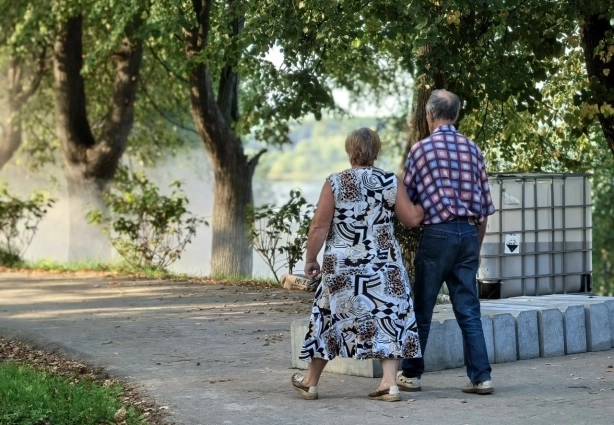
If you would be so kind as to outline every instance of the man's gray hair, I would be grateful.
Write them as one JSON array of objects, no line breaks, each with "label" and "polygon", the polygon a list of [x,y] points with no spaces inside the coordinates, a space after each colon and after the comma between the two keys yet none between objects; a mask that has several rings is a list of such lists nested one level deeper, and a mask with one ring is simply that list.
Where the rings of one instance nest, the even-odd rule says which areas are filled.
[{"label": "man's gray hair", "polygon": [[454,123],[458,117],[460,110],[460,106],[461,106],[459,98],[454,93],[444,90],[434,90],[430,96],[426,106],[426,110],[432,112],[433,119],[438,120],[450,120]]}]

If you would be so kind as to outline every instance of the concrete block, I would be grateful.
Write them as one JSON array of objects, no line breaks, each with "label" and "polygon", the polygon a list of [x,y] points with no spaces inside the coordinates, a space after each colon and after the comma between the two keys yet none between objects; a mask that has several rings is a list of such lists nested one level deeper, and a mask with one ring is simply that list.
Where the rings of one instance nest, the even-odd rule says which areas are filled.
[{"label": "concrete block", "polygon": [[434,371],[446,369],[448,362],[446,349],[445,330],[443,324],[437,321],[433,321],[431,326],[427,343],[424,354],[425,371]]},{"label": "concrete block", "polygon": [[587,351],[587,338],[584,306],[577,305],[567,307],[564,313],[565,354],[573,354],[585,352]]},{"label": "concrete block", "polygon": [[492,316],[493,323],[495,358],[495,363],[502,363],[516,361],[517,359],[517,351],[516,330],[515,319],[511,314],[506,313]]},{"label": "concrete block", "polygon": [[563,315],[559,309],[547,309],[538,311],[539,344],[540,348],[540,357],[552,357],[564,355],[565,351],[564,340]]},{"label": "concrete block", "polygon": [[[378,378],[382,376],[381,364],[379,360],[358,360],[336,357],[326,365],[326,372],[356,376]],[[291,344],[292,368],[307,369],[307,363],[298,359],[309,325],[309,319],[299,319],[292,322],[291,327]]]},{"label": "concrete block", "polygon": [[292,366],[293,368],[306,369],[307,367],[307,363],[303,361],[299,360],[299,355],[310,323],[309,319],[296,319],[291,324],[291,352]]},{"label": "concrete block", "polygon": [[488,354],[488,359],[491,364],[495,364],[495,348],[494,341],[493,322],[491,316],[482,316],[481,318],[483,331]]},{"label": "concrete block", "polygon": [[519,313],[516,318],[516,330],[517,352],[517,356],[519,360],[538,358],[540,353],[539,350],[539,336],[537,320],[537,310],[528,310]]},{"label": "concrete block", "polygon": [[603,303],[608,307],[608,312],[610,328],[611,340],[611,347],[614,348],[614,300],[608,300]]},{"label": "concrete block", "polygon": [[443,322],[446,356],[446,368],[456,368],[464,366],[464,353],[462,333],[460,327],[455,319],[449,319]]},{"label": "concrete block", "polygon": [[587,347],[587,351],[599,351],[608,350],[612,347],[611,340],[611,331],[609,317],[609,310],[607,305],[602,303],[600,304],[592,304],[584,306],[586,323]]}]

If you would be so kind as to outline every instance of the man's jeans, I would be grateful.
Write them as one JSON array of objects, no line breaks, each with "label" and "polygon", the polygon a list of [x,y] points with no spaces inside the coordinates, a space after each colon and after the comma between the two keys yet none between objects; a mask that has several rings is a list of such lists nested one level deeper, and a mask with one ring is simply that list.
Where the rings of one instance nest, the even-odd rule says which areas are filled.
[{"label": "man's jeans", "polygon": [[[439,291],[444,281],[446,282],[456,318],[462,332],[464,349],[464,357],[468,377],[474,384],[490,380],[491,369],[488,358],[481,320],[480,305],[477,293],[476,275],[479,262],[479,244],[476,226],[468,223],[467,219],[460,218],[446,223],[424,226],[415,260],[416,273],[414,289],[414,306],[421,347],[424,356],[434,308]],[[404,359],[402,363],[403,374],[407,377],[420,377],[424,371],[424,362],[422,357],[417,359]]]}]

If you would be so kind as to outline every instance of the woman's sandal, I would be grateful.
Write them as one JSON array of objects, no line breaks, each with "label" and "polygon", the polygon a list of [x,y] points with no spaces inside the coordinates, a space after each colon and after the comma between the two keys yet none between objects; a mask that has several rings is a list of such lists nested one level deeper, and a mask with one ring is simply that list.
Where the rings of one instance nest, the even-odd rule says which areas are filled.
[{"label": "woman's sandal", "polygon": [[304,399],[309,400],[314,400],[318,399],[317,386],[311,387],[303,385],[302,382],[305,377],[297,373],[292,376],[291,381],[293,387]]},{"label": "woman's sandal", "polygon": [[400,394],[398,386],[392,386],[388,389],[382,390],[376,390],[368,394],[368,398],[372,400],[378,400],[390,402],[395,402],[401,400]]}]

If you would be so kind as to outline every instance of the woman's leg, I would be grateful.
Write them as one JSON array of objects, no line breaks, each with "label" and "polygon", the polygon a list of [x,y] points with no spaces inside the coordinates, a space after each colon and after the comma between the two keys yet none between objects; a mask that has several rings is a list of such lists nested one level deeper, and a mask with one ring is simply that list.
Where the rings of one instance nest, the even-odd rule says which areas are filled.
[{"label": "woman's leg", "polygon": [[396,385],[396,374],[398,370],[399,363],[399,359],[382,359],[381,362],[383,374],[382,378],[379,385],[378,390],[384,390]]},{"label": "woman's leg", "polygon": [[321,358],[313,358],[308,364],[308,368],[307,373],[304,378],[302,382],[303,385],[311,387],[317,386],[321,375],[328,361]]}]

